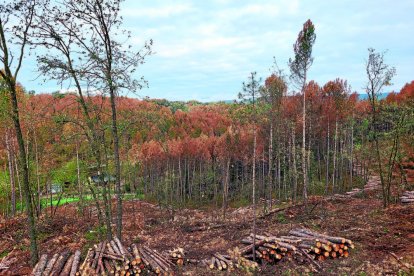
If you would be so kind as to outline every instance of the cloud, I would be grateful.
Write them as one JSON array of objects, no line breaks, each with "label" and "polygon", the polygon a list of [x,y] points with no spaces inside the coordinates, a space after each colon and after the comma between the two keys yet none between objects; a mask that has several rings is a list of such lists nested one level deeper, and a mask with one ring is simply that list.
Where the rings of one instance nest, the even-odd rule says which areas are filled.
[{"label": "cloud", "polygon": [[168,17],[185,14],[190,12],[194,10],[193,6],[190,4],[180,3],[170,5],[163,5],[156,7],[137,8],[127,9],[122,10],[121,15],[125,17],[138,17],[159,18]]}]

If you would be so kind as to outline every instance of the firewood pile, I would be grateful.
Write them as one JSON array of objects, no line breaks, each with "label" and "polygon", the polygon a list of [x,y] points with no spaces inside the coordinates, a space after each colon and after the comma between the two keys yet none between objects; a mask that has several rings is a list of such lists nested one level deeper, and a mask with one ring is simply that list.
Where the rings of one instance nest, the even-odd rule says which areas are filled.
[{"label": "firewood pile", "polygon": [[306,229],[292,229],[287,236],[282,236],[278,237],[270,235],[256,235],[256,239],[253,246],[253,239],[254,235],[250,234],[247,238],[241,240],[245,247],[236,248],[232,251],[229,251],[230,255],[223,255],[215,252],[210,260],[203,260],[202,263],[206,265],[211,269],[224,270],[232,270],[235,268],[242,268],[252,270],[258,269],[258,263],[264,263],[275,264],[284,259],[294,259],[301,263],[308,262],[320,269],[319,261],[323,261],[329,258],[332,259],[343,257],[345,258],[349,256],[349,250],[355,247],[351,240],[340,237],[329,236]]},{"label": "firewood pile", "polygon": [[198,264],[199,262],[198,260],[194,259],[185,258],[185,252],[183,248],[177,247],[179,248],[171,249],[173,250],[169,250],[164,254],[168,256],[170,261],[176,265],[178,266],[182,266],[186,264]]},{"label": "firewood pile", "polygon": [[352,190],[345,193],[346,196],[348,197],[352,197],[362,194],[363,190],[358,188],[353,188]]},{"label": "firewood pile", "polygon": [[[295,258],[302,261],[307,259],[315,264],[314,260],[322,261],[329,258],[335,259],[336,258],[349,256],[349,250],[354,247],[353,241],[340,237],[335,237],[322,234],[306,229],[292,229],[287,236],[276,237],[271,235],[256,235],[255,249],[256,259],[262,262],[272,263],[276,263],[285,258]],[[242,240],[242,243],[247,245],[246,247],[241,249],[244,257],[250,260],[253,260],[253,234],[250,234],[250,236]]]},{"label": "firewood pile", "polygon": [[219,253],[214,253],[210,260],[205,260],[202,262],[210,268],[210,269],[225,270],[231,271],[234,270],[234,264],[231,258],[227,255],[223,255]]},{"label": "firewood pile", "polygon": [[66,251],[61,254],[55,254],[49,259],[47,254],[43,254],[40,258],[39,262],[37,263],[32,272],[31,275],[35,276],[48,275],[56,275],[73,276],[78,275],[78,268],[80,263],[80,259],[81,251],[76,251],[73,255]]},{"label": "firewood pile", "polygon": [[89,249],[83,262],[80,265],[80,251],[76,251],[76,253],[72,255],[68,252],[53,255],[49,260],[46,254],[42,255],[39,262],[35,267],[31,275],[39,276],[44,275],[68,275],[72,276],[77,275],[146,275],[150,274],[165,275],[174,275],[175,264],[169,258],[146,246],[138,246],[133,243],[128,251],[117,238],[107,242],[102,242]]},{"label": "firewood pile", "polygon": [[380,176],[376,175],[371,175],[373,176],[370,176],[367,182],[364,187],[364,191],[366,192],[374,190],[377,190],[381,188],[381,185]]},{"label": "firewood pile", "polygon": [[266,263],[275,264],[284,259],[294,259],[300,262],[308,262],[320,269],[319,262],[329,258],[333,259],[341,257],[348,257],[350,249],[354,248],[353,242],[348,239],[321,234],[307,229],[298,228],[291,230],[287,236],[277,237],[269,234],[257,235],[253,245],[253,233],[246,238],[242,239],[243,247],[228,251],[229,254],[214,253],[211,258],[202,260],[187,259],[183,248],[177,248],[167,251],[162,254],[144,245],[132,244],[128,249],[124,247],[117,237],[109,241],[101,242],[88,250],[83,262],[81,262],[81,253],[77,250],[73,255],[66,251],[60,254],[54,254],[50,259],[46,254],[42,255],[31,274],[36,276],[47,275],[68,275],[72,276],[79,275],[174,275],[177,267],[187,264],[205,264],[208,268],[223,271],[231,271],[235,269],[254,270],[259,270],[259,263]]},{"label": "firewood pile", "polygon": [[414,191],[405,191],[401,197],[400,196],[401,203],[406,204],[414,204]]}]

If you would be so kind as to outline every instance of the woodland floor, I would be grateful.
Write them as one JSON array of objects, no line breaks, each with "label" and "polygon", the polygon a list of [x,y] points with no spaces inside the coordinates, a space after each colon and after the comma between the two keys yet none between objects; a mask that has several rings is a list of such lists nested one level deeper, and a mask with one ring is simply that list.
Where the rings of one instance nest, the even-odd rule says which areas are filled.
[{"label": "woodland floor", "polygon": [[[333,235],[346,237],[354,241],[356,248],[350,252],[349,258],[333,259],[321,263],[322,269],[319,275],[396,275],[404,266],[391,256],[391,252],[402,258],[403,263],[414,264],[414,205],[393,205],[386,209],[382,208],[381,201],[373,197],[332,200],[323,200],[319,198],[312,198],[306,206],[302,205],[295,206],[257,221],[258,233],[268,232],[277,235],[286,234],[291,228],[303,226]],[[183,247],[187,253],[188,258],[203,259],[215,252],[225,253],[230,249],[241,245],[240,240],[251,232],[251,224],[252,212],[250,208],[229,209],[226,221],[222,221],[221,212],[212,210],[192,210],[186,209],[178,211],[173,216],[169,211],[143,201],[131,200],[124,203],[124,244],[144,243],[153,248],[161,251],[178,247]],[[75,204],[68,204],[58,209],[53,220],[40,219],[39,224],[39,249],[41,253],[52,254],[66,250],[82,249],[83,255],[89,247],[98,242],[97,234],[89,231],[96,229],[96,218],[84,217],[77,212]],[[0,219],[0,258],[8,254],[15,260],[5,275],[22,275],[30,273],[31,269],[28,263],[29,257],[29,242],[23,216],[7,221]],[[293,261],[283,261],[275,265],[262,265],[260,275],[293,275],[304,274],[310,271],[307,264],[299,265]],[[227,274],[210,271],[208,269],[189,265],[184,267],[182,274],[189,275],[206,275]],[[204,230],[193,231],[195,226],[206,226]],[[243,272],[232,272],[232,274],[243,275]],[[215,226],[209,230],[207,226]]]}]

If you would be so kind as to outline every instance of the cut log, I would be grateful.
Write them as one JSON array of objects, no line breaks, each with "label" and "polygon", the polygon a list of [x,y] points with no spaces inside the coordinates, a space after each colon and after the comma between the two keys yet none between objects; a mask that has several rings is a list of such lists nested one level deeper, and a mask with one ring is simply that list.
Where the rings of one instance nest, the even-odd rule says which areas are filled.
[{"label": "cut log", "polygon": [[61,254],[57,260],[50,274],[52,276],[58,276],[62,270],[69,256],[69,252],[65,252]]},{"label": "cut log", "polygon": [[60,274],[60,275],[65,276],[69,276],[71,271],[72,266],[75,255],[72,254],[68,259],[66,262],[66,263],[63,268],[61,273]]},{"label": "cut log", "polygon": [[47,254],[43,254],[40,259],[39,261],[36,265],[31,274],[33,276],[41,276],[43,271],[45,270],[47,263],[48,256]]},{"label": "cut log", "polygon": [[77,250],[74,255],[74,257],[70,272],[70,276],[75,276],[78,270],[79,265],[80,261],[81,252],[78,250]]},{"label": "cut log", "polygon": [[59,257],[59,253],[58,255],[57,253],[53,255],[53,257],[49,260],[45,269],[42,274],[43,275],[49,276],[52,270],[54,265]]}]

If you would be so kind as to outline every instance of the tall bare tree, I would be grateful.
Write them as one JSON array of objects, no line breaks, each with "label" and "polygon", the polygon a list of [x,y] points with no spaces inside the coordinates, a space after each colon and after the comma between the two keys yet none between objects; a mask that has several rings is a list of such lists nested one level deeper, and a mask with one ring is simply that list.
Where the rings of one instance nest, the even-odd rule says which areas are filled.
[{"label": "tall bare tree", "polygon": [[18,98],[19,89],[17,82],[20,70],[22,67],[24,59],[28,49],[28,35],[33,25],[33,19],[36,15],[37,10],[36,7],[37,1],[33,0],[18,0],[7,3],[3,2],[0,6],[0,61],[3,67],[0,74],[6,85],[10,102],[11,110],[11,117],[14,126],[18,144],[19,156],[19,162],[25,199],[28,228],[30,238],[31,260],[33,264],[37,262],[38,258],[38,252],[36,238],[35,220],[34,216],[29,178],[29,172],[24,138],[21,125]]},{"label": "tall bare tree", "polygon": [[300,88],[303,95],[302,132],[302,161],[303,183],[303,195],[305,199],[307,199],[308,175],[306,145],[306,101],[305,88],[307,83],[308,71],[312,64],[313,63],[312,50],[316,37],[315,28],[311,20],[307,20],[303,25],[303,29],[299,32],[298,37],[294,46],[294,58],[289,60],[289,65],[291,72],[291,80]]}]

